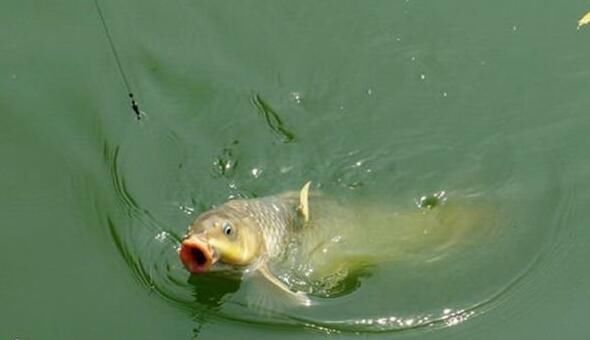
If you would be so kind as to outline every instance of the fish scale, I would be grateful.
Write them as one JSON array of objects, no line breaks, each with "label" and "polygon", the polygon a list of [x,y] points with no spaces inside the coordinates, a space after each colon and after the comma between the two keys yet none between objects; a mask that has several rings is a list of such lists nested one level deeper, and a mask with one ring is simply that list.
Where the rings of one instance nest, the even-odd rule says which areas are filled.
[{"label": "fish scale", "polygon": [[293,227],[296,221],[296,200],[292,199],[288,199],[278,196],[272,196],[267,198],[255,199],[244,201],[244,208],[248,210],[252,218],[256,221],[262,233],[268,257],[272,258],[280,256],[285,248],[286,238],[287,234]]}]

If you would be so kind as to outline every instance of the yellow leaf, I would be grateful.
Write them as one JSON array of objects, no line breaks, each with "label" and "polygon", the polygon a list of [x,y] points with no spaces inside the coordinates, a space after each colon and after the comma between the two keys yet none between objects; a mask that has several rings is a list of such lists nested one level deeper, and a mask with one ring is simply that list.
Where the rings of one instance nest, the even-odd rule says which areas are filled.
[{"label": "yellow leaf", "polygon": [[581,26],[585,25],[590,23],[590,12],[588,12],[578,21],[578,25],[577,29],[580,29]]}]

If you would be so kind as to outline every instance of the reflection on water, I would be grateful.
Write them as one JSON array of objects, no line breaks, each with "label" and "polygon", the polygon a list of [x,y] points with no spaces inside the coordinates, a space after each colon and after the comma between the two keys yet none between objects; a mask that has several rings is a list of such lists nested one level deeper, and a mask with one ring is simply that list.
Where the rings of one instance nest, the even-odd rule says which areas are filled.
[{"label": "reflection on water", "polygon": [[199,276],[192,275],[189,279],[188,282],[194,289],[193,293],[194,301],[198,305],[203,305],[213,310],[217,309],[221,306],[223,297],[236,291],[240,287],[240,282],[238,279],[234,278],[223,277],[222,275],[212,274],[213,275]]}]

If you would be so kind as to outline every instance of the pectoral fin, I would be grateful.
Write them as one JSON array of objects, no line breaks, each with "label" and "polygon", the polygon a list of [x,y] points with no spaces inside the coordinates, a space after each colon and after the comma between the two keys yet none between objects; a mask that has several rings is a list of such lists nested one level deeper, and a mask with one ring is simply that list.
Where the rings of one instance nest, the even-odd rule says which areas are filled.
[{"label": "pectoral fin", "polygon": [[271,272],[267,265],[264,265],[258,269],[258,270],[268,282],[272,283],[276,287],[290,297],[293,301],[299,305],[306,306],[310,306],[311,302],[310,298],[303,292],[295,292],[291,290]]},{"label": "pectoral fin", "polygon": [[590,12],[587,12],[578,22],[577,30],[578,28],[578,31],[581,27],[590,23]]},{"label": "pectoral fin", "polygon": [[309,220],[310,216],[309,215],[309,189],[311,182],[311,181],[306,182],[300,191],[299,196],[299,202],[298,211],[302,216],[306,224]]}]

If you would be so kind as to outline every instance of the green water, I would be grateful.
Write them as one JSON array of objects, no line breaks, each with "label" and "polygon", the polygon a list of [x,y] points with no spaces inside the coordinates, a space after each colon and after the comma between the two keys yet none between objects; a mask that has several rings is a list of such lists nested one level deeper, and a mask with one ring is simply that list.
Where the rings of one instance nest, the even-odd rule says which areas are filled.
[{"label": "green water", "polygon": [[[587,158],[590,96],[590,28],[576,29],[576,22],[590,7],[583,1],[492,1],[322,1],[172,2],[100,1],[130,85],[145,115],[138,123],[130,109],[126,91],[92,0],[51,2],[3,1],[0,5],[0,217],[0,339],[142,339],[293,338],[354,337],[444,339],[582,339],[590,334],[587,314],[590,307],[588,259],[590,238],[584,211],[590,199],[590,163]],[[259,316],[239,303],[249,286],[213,278],[189,278],[174,256],[177,241],[196,214],[231,197],[263,196],[297,188],[307,180],[340,199],[388,202],[401,209],[412,209],[421,196],[445,190],[450,200],[488,203],[499,213],[487,243],[473,244],[436,265],[417,267],[408,262],[372,272],[353,293],[324,302],[318,308]],[[425,317],[440,318],[450,313],[456,316],[430,326],[412,327]]]}]

